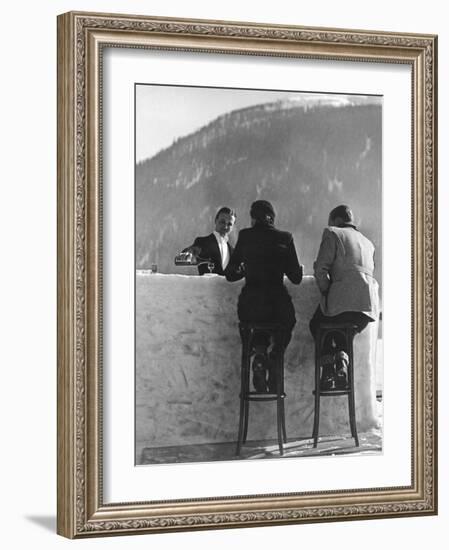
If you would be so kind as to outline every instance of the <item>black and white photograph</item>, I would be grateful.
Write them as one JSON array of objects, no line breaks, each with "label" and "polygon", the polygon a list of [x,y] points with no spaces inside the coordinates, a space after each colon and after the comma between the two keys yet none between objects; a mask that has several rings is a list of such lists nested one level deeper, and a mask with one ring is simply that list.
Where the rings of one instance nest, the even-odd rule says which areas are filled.
[{"label": "black and white photograph", "polygon": [[279,458],[382,454],[383,449],[382,242],[382,96],[339,94],[325,91],[238,89],[137,83],[135,89],[135,464],[140,465]]}]

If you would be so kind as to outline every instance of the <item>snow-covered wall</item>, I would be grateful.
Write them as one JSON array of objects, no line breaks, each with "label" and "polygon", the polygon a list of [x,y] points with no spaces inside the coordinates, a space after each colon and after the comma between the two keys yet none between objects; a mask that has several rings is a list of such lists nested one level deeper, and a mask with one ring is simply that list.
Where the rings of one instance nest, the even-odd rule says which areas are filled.
[{"label": "snow-covered wall", "polygon": [[[139,271],[136,277],[136,457],[139,462],[142,448],[230,441],[235,441],[238,427],[241,344],[238,330],[237,301],[243,282],[230,283],[218,275],[194,276],[154,274]],[[313,277],[305,277],[299,287],[286,283],[295,305],[297,321],[285,358],[286,422],[288,439],[310,437],[312,432],[314,402],[312,393],[314,381],[314,344],[308,328],[308,323],[318,303],[319,297]],[[377,426],[375,388],[375,355],[378,323],[371,323],[366,330],[355,338],[355,366],[357,421],[359,431],[365,431]],[[349,433],[347,397],[322,398],[320,434]],[[276,403],[251,403],[248,439],[267,439],[276,437]]]}]

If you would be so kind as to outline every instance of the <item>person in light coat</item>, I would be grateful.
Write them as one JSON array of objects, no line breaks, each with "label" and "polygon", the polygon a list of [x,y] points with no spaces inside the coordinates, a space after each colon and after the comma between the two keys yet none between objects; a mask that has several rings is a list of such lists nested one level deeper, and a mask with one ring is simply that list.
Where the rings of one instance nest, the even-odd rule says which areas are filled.
[{"label": "person in light coat", "polygon": [[[379,311],[378,284],[374,277],[374,258],[375,248],[372,242],[355,227],[353,211],[346,205],[340,205],[330,212],[328,221],[329,227],[325,228],[317,258],[314,264],[314,275],[321,294],[320,302],[310,322],[310,329],[314,338],[321,322],[348,322],[356,324],[360,333],[369,323],[378,319]],[[321,382],[322,389],[344,389],[347,384],[347,369],[348,357],[342,339],[337,333],[332,333],[324,344],[322,352],[323,368]]]}]

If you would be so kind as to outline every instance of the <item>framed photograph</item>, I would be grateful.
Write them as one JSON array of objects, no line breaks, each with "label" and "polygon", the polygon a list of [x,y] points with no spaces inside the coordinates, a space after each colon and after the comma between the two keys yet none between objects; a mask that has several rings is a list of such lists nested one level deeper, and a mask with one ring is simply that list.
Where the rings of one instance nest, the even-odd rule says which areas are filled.
[{"label": "framed photograph", "polygon": [[436,173],[437,135],[437,36],[427,35],[71,12],[58,17],[58,533],[69,538],[96,536],[437,514],[437,299]]}]

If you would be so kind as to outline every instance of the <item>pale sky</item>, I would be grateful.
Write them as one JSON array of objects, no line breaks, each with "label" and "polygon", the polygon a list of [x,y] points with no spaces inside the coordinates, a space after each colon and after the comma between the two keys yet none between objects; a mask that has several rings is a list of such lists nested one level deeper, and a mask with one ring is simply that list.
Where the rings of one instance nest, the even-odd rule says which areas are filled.
[{"label": "pale sky", "polygon": [[[218,88],[136,84],[136,163],[151,157],[163,149],[169,147],[175,139],[185,136],[197,130],[218,117],[233,110],[284,99],[298,98],[324,96],[343,99],[351,96],[331,94],[323,94],[297,93],[290,91],[247,90]],[[375,101],[380,98],[367,97],[367,102]],[[358,96],[359,101],[363,96]]]}]

